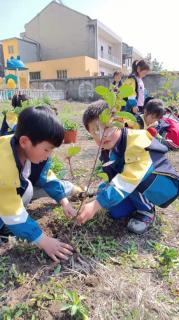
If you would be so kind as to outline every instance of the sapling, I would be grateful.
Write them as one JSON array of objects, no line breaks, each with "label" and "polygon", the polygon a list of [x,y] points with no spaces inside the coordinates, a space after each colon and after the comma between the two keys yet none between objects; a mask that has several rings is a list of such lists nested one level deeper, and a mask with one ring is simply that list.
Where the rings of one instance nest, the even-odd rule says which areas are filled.
[{"label": "sapling", "polygon": [[[137,121],[135,117],[130,113],[122,111],[121,110],[122,107],[125,106],[126,102],[124,99],[135,94],[135,89],[131,80],[132,79],[127,79],[119,89],[117,94],[112,91],[104,86],[100,86],[96,87],[96,91],[105,101],[108,105],[108,108],[106,109],[100,114],[99,119],[100,144],[98,148],[97,152],[87,185],[86,189],[83,195],[83,198],[79,206],[76,217],[77,217],[85,201],[88,194],[89,190],[95,170],[97,162],[100,152],[104,135],[106,128],[110,127],[119,128],[123,128],[125,125],[125,123],[135,125]],[[109,180],[105,173],[102,172],[97,175],[105,181],[105,182]],[[70,237],[72,237],[73,232],[76,225],[76,220],[72,227]],[[111,161],[104,165],[111,165]]]}]

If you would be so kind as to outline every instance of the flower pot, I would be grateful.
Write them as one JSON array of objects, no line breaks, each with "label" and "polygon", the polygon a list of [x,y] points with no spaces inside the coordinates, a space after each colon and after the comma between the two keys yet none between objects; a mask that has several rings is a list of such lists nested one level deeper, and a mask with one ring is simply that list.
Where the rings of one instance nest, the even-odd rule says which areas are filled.
[{"label": "flower pot", "polygon": [[70,130],[68,131],[64,131],[64,143],[66,144],[71,143],[75,143],[77,138],[77,131],[75,130]]}]

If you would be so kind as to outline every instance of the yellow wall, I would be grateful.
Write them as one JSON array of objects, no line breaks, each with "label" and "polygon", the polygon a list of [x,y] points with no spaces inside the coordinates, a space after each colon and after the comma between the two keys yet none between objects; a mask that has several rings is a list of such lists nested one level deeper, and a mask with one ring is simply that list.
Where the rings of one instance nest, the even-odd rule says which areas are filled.
[{"label": "yellow wall", "polygon": [[86,76],[97,76],[99,71],[99,69],[98,60],[91,58],[87,56],[85,56],[85,72]]},{"label": "yellow wall", "polygon": [[29,72],[41,72],[41,79],[43,80],[52,79],[56,79],[57,77],[57,70],[67,70],[67,77],[69,78],[73,78],[89,76],[94,76],[94,74],[98,72],[98,64],[97,60],[84,56],[78,56],[80,57],[76,57],[61,59],[55,60],[41,61],[29,63],[26,63],[26,67],[29,68]]},{"label": "yellow wall", "polygon": [[[7,63],[7,59],[8,59],[12,56],[16,58],[17,56],[18,55],[19,55],[18,41],[15,37],[14,39],[4,40],[2,42],[3,46],[3,50],[4,54],[5,66]],[[8,46],[13,46],[14,48],[14,52],[9,54],[8,50]]]}]

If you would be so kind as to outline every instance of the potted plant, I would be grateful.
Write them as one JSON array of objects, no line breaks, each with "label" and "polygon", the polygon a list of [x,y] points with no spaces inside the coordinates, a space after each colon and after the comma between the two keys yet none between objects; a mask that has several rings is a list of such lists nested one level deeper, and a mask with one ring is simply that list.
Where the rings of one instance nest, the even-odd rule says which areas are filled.
[{"label": "potted plant", "polygon": [[75,143],[77,138],[77,131],[78,127],[77,123],[72,121],[73,120],[65,120],[63,124],[64,130],[64,143]]}]

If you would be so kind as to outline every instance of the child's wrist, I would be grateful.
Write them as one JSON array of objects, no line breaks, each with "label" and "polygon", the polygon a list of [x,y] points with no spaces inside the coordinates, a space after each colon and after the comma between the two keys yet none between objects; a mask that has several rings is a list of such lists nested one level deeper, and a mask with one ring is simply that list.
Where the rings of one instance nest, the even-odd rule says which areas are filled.
[{"label": "child's wrist", "polygon": [[94,211],[96,212],[102,208],[98,201],[96,200],[94,200]]},{"label": "child's wrist", "polygon": [[63,198],[60,202],[61,206],[63,207],[67,205],[68,203],[69,205],[69,201],[68,198],[64,197],[66,198]]},{"label": "child's wrist", "polygon": [[42,234],[39,240],[36,244],[38,248],[43,249],[44,245],[45,244],[48,237],[46,234],[42,233]]}]

